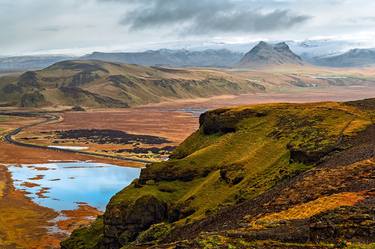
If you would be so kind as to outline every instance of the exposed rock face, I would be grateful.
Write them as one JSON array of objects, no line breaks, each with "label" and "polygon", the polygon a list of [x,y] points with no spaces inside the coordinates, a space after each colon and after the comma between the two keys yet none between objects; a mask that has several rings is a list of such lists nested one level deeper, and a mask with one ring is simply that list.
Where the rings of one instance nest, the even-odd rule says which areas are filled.
[{"label": "exposed rock face", "polygon": [[82,89],[78,87],[60,87],[59,90],[66,96],[64,97],[70,98],[72,102],[77,105],[81,105],[85,106],[86,103],[89,103],[94,102],[101,106],[110,107],[124,108],[129,107],[127,103],[121,101],[107,96],[104,96],[87,91]]},{"label": "exposed rock face", "polygon": [[22,106],[20,107],[39,107],[47,103],[44,97],[41,93],[37,92],[32,92],[34,93],[27,93],[22,96],[20,105]]},{"label": "exposed rock face", "polygon": [[112,82],[116,85],[124,85],[130,87],[134,87],[136,84],[133,82],[127,77],[123,75],[112,75],[108,77],[108,80]]},{"label": "exposed rock face", "polygon": [[285,64],[296,65],[302,65],[304,64],[301,58],[290,50],[289,46],[284,42],[272,45],[262,41],[252,49],[246,54],[244,56],[237,65],[237,67],[244,68],[255,68],[259,67],[281,65]]},{"label": "exposed rock face", "polygon": [[236,128],[236,124],[240,122],[243,119],[251,117],[261,117],[267,114],[264,112],[259,112],[249,109],[240,112],[234,113],[236,114],[231,113],[229,109],[219,109],[213,111],[207,112],[202,114],[199,119],[199,123],[205,134],[210,135],[208,134],[222,133],[235,132]]},{"label": "exposed rock face", "polygon": [[83,85],[87,83],[89,83],[99,78],[100,77],[96,74],[91,72],[85,71],[80,73],[79,73],[73,76],[72,81],[69,85],[71,87],[75,87]]},{"label": "exposed rock face", "polygon": [[139,233],[149,228],[153,224],[159,223],[167,219],[167,204],[151,195],[147,195],[139,198],[133,203],[127,206],[117,206],[109,207],[104,215],[104,242],[105,248],[112,249],[118,249],[123,245],[132,241],[134,241]]},{"label": "exposed rock face", "polygon": [[36,72],[31,71],[25,72],[27,73],[22,74],[18,80],[17,85],[21,87],[39,87],[39,85]]},{"label": "exposed rock face", "polygon": [[21,87],[18,85],[10,84],[5,85],[2,89],[2,91],[6,94],[22,93],[22,87]]},{"label": "exposed rock face", "polygon": [[177,172],[172,170],[171,171],[167,171],[163,169],[159,170],[156,171],[148,168],[146,168],[141,171],[140,181],[141,184],[145,184],[146,182],[150,180],[161,181],[173,181],[178,180],[183,181],[185,182],[190,181],[196,177],[205,176],[209,173],[203,170],[199,171],[194,169],[181,169],[181,170]]}]

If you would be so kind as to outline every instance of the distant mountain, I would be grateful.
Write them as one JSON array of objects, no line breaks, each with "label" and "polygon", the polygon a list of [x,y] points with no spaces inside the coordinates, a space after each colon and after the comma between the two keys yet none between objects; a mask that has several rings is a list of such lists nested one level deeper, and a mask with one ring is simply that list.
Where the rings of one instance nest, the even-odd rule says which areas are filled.
[{"label": "distant mountain", "polygon": [[15,75],[0,78],[0,105],[5,106],[38,107],[49,106],[73,106],[96,107],[127,107],[141,104],[154,103],[171,99],[206,97],[228,94],[235,94],[264,91],[264,86],[244,79],[238,79],[234,80],[231,74],[215,70],[176,69],[123,64],[95,60],[91,61],[74,60],[59,62],[42,70],[25,72],[19,76]]},{"label": "distant mountain", "polygon": [[243,57],[237,65],[237,67],[244,68],[255,68],[267,66],[286,65],[303,65],[302,59],[297,55],[292,52],[289,47],[285,42],[278,43],[274,45],[261,41],[256,46],[243,56]]},{"label": "distant mountain", "polygon": [[17,71],[30,70],[41,69],[51,65],[57,62],[65,60],[72,59],[72,57],[66,56],[46,55],[42,55],[40,56],[26,56],[4,57],[0,58],[0,71]]},{"label": "distant mountain", "polygon": [[146,66],[159,66],[182,67],[230,67],[237,63],[243,55],[243,53],[229,51],[231,50],[223,49],[217,50],[211,49],[200,51],[176,50],[163,49],[159,50],[151,50],[143,52],[125,53],[106,53],[96,52],[82,57],[79,59],[88,60],[100,60],[112,62],[143,65]]},{"label": "distant mountain", "polygon": [[309,61],[315,57],[320,57],[335,56],[341,54],[345,51],[353,48],[362,47],[365,45],[358,42],[346,41],[342,40],[320,39],[321,40],[316,40],[294,41],[288,41],[286,42],[289,46],[293,52],[300,56],[305,61],[311,62]]},{"label": "distant mountain", "polygon": [[327,57],[319,57],[314,59],[314,63],[318,65],[324,66],[337,67],[361,67],[375,65],[375,49],[352,49],[347,52],[340,55]]}]

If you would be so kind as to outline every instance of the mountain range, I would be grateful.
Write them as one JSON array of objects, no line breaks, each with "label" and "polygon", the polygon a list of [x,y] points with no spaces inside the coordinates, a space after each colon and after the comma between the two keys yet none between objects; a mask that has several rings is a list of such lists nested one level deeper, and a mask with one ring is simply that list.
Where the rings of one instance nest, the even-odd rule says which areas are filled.
[{"label": "mountain range", "polygon": [[[99,52],[94,52],[90,54],[78,57],[54,55],[32,56],[0,57],[0,72],[21,71],[41,69],[60,61],[71,59],[80,60],[101,60],[110,62],[142,65],[147,66],[182,67],[222,67],[229,68],[246,64],[251,67],[262,65],[275,64],[300,64],[309,63],[314,65],[332,67],[360,67],[374,65],[374,49],[353,49],[343,53],[341,52],[360,44],[354,44],[342,41],[311,41],[297,42],[291,41],[275,43],[271,43],[261,42],[257,44],[227,45],[227,49],[222,45],[210,46],[215,49],[192,50],[180,49],[174,50],[168,49],[150,50],[142,52],[115,52],[111,53]],[[245,53],[250,47],[254,47],[249,52]],[[284,50],[284,54],[281,53],[277,50]],[[247,58],[242,57],[247,53]]]},{"label": "mountain range", "polygon": [[358,67],[371,66],[375,65],[375,49],[352,49],[345,53],[339,55],[327,57],[321,57],[313,58],[313,63],[317,64],[317,65],[333,67]]},{"label": "mountain range", "polygon": [[239,61],[243,54],[238,52],[233,52],[225,49],[215,50],[194,51],[161,49],[162,50],[156,50],[134,53],[104,53],[96,52],[82,57],[79,59],[88,60],[100,60],[112,62],[150,66],[188,67],[230,67]]},{"label": "mountain range", "polygon": [[234,77],[229,74],[217,70],[189,69],[176,69],[153,67],[98,61],[71,60],[56,63],[42,70],[28,71],[18,76],[7,76],[0,78],[0,105],[7,106],[38,107],[49,106],[73,106],[80,105],[90,107],[126,107],[135,105],[159,102],[170,99],[205,97],[227,94],[238,94],[264,90],[264,86],[248,80]]}]

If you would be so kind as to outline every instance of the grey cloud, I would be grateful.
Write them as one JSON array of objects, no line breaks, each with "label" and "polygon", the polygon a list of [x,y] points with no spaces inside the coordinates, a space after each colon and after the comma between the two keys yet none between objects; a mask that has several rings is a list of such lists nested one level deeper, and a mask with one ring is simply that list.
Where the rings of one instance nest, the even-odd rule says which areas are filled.
[{"label": "grey cloud", "polygon": [[[312,17],[305,15],[299,15],[292,13],[288,10],[277,9],[271,10],[263,10],[259,8],[254,8],[254,1],[212,0],[189,1],[183,0],[156,0],[152,1],[140,0],[134,10],[130,12],[121,20],[121,24],[127,26],[132,30],[138,30],[168,26],[173,26],[178,27],[181,33],[191,33],[196,34],[222,32],[228,33],[253,32],[263,32],[281,30],[289,28],[295,25],[303,23]],[[100,0],[104,2],[110,0]]]},{"label": "grey cloud", "polygon": [[67,28],[65,26],[55,25],[51,25],[49,26],[45,26],[38,29],[39,31],[50,32],[58,32],[63,30]]},{"label": "grey cloud", "polygon": [[373,16],[365,16],[367,17],[363,17],[362,20],[368,21],[375,22],[375,17]]}]

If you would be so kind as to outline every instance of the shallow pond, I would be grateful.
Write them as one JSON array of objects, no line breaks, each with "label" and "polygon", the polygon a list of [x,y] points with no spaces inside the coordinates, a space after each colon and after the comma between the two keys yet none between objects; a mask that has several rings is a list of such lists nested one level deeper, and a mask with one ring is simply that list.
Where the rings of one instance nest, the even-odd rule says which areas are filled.
[{"label": "shallow pond", "polygon": [[89,162],[65,162],[57,163],[9,166],[16,189],[27,191],[27,196],[33,199],[37,204],[51,208],[58,211],[76,209],[79,203],[85,203],[100,210],[104,210],[111,197],[116,193],[132,182],[134,179],[139,177],[140,172],[139,168],[122,167],[114,165]]}]

